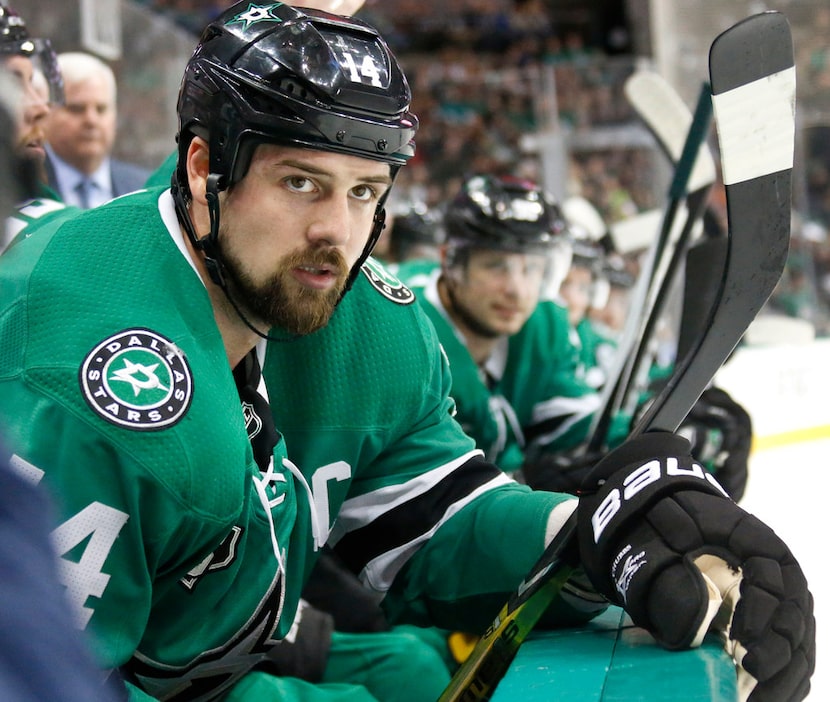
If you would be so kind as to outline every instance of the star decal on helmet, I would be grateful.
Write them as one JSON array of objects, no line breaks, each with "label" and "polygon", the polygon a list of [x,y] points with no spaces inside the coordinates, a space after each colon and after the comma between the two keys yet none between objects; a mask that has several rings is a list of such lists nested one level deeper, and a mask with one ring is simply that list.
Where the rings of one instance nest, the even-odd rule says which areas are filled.
[{"label": "star decal on helmet", "polygon": [[273,14],[274,9],[283,3],[273,3],[266,5],[262,5],[250,3],[245,11],[239,14],[232,19],[228,21],[227,25],[240,23],[244,24],[244,29],[247,30],[252,24],[263,21],[274,22],[282,22],[281,18]]}]

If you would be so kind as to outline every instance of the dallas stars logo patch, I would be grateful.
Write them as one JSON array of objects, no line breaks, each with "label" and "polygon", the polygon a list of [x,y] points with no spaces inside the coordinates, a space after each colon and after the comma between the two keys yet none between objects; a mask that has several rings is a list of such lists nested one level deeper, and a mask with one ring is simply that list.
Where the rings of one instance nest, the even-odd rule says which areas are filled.
[{"label": "dallas stars logo patch", "polygon": [[415,299],[414,293],[381,265],[371,257],[366,260],[361,269],[372,285],[376,289],[385,297],[392,301],[402,305],[406,305],[412,303]]},{"label": "dallas stars logo patch", "polygon": [[282,5],[284,3],[278,3],[261,5],[250,3],[245,11],[237,15],[226,23],[229,25],[238,23],[243,24],[243,30],[247,30],[252,24],[263,21],[274,22],[281,22],[282,19],[273,14],[274,9]]},{"label": "dallas stars logo patch", "polygon": [[193,383],[191,371],[183,353],[168,339],[148,329],[129,329],[103,340],[85,358],[79,374],[80,385],[85,399],[91,408],[108,422],[133,429],[145,431],[160,429],[174,424],[180,420],[187,410],[192,399]]}]

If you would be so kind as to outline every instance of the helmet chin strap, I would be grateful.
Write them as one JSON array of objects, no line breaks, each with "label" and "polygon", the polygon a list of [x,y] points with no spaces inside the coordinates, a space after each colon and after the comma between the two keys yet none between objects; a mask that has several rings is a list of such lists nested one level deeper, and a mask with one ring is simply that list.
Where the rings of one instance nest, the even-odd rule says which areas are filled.
[{"label": "helmet chin strap", "polygon": [[[208,207],[210,226],[209,233],[203,237],[198,236],[193,225],[174,172],[171,189],[178,218],[184,227],[193,246],[203,254],[206,268],[211,279],[222,291],[245,326],[260,337],[269,341],[281,342],[297,340],[301,335],[295,334],[284,337],[279,337],[263,332],[256,328],[243,312],[230,293],[224,273],[224,267],[218,245],[220,218],[219,194],[223,187],[223,176],[216,173],[208,174],[205,195]],[[363,264],[370,255],[384,228],[386,216],[384,205],[389,193],[388,189],[379,201],[374,214],[371,232],[363,251],[351,270],[337,304],[351,288],[358,275]],[[393,181],[399,168],[392,168]]]},{"label": "helmet chin strap", "polygon": [[258,336],[266,340],[278,342],[292,341],[299,338],[298,334],[280,337],[263,332],[256,328],[243,312],[230,293],[224,273],[224,268],[217,242],[220,223],[220,215],[219,192],[223,189],[222,185],[223,175],[212,173],[207,176],[205,195],[208,207],[210,226],[209,233],[201,238],[197,235],[174,174],[171,190],[178,218],[183,225],[194,248],[202,252],[206,268],[211,279],[223,292],[225,296],[244,325]]}]

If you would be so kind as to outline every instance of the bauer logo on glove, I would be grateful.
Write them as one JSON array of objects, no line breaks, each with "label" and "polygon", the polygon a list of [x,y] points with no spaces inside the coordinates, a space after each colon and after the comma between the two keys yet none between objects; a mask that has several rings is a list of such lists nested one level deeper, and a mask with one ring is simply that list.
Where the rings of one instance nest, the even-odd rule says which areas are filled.
[{"label": "bauer logo on glove", "polygon": [[[623,478],[621,486],[611,489],[592,515],[591,519],[594,535],[594,542],[597,543],[603,531],[609,523],[621,510],[623,501],[630,501],[650,486],[664,488],[669,486],[662,484],[657,485],[662,478],[689,478],[708,482],[726,497],[729,497],[712,475],[699,464],[693,461],[688,468],[681,467],[677,457],[652,459],[634,469]],[[672,485],[677,488],[676,480]]]}]

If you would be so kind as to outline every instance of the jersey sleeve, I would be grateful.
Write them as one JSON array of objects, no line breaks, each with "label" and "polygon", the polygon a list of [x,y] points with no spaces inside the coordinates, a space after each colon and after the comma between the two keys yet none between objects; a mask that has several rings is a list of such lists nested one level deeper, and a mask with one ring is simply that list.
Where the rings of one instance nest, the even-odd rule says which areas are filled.
[{"label": "jersey sleeve", "polygon": [[[512,483],[489,491],[479,496],[440,528],[406,567],[383,603],[392,619],[410,621],[423,625],[430,623],[446,628],[480,633],[490,624],[509,597],[518,587],[572,508],[574,500],[563,495],[530,490],[525,486]],[[552,606],[546,622],[548,626],[571,625],[594,617],[606,608],[607,603],[590,589],[566,586]]]},{"label": "jersey sleeve", "polygon": [[585,440],[593,416],[600,406],[600,396],[581,379],[578,370],[578,350],[570,340],[567,312],[555,303],[547,301],[541,303],[521,331],[510,339],[507,365],[502,383],[505,395],[510,399],[519,416],[525,434],[526,452],[528,458],[543,452],[566,450],[576,446]]}]

